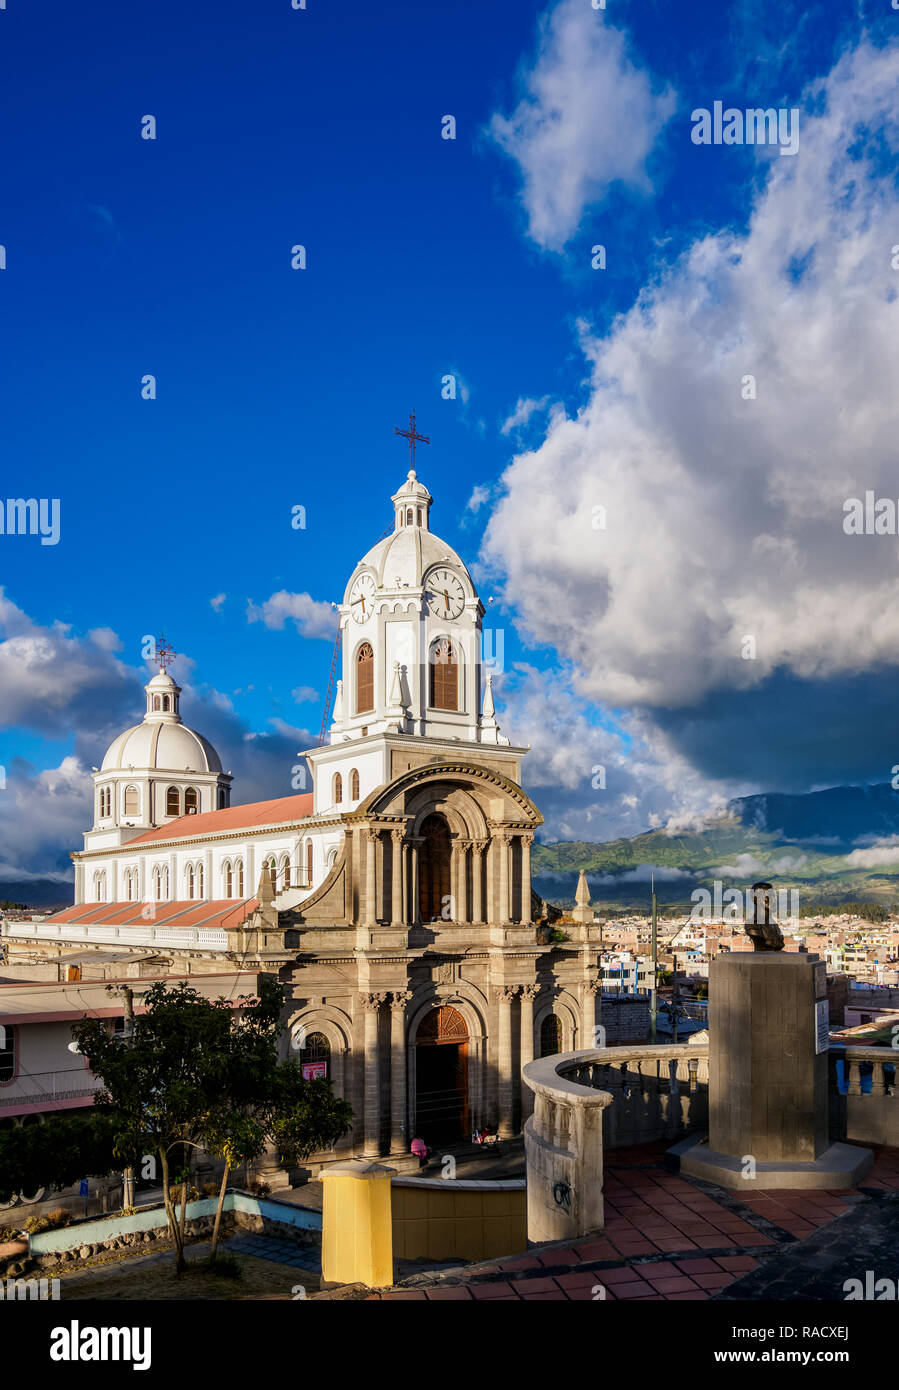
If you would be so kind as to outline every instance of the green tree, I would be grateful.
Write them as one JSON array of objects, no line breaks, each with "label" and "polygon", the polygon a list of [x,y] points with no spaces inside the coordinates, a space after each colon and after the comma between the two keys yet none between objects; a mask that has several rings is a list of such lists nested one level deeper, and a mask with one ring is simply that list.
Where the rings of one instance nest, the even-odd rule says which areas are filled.
[{"label": "green tree", "polygon": [[166,1216],[173,1242],[177,1272],[183,1269],[191,1149],[203,1149],[225,1158],[226,1166],[216,1217],[216,1240],[230,1167],[258,1156],[269,1139],[283,1133],[287,1149],[294,1134],[306,1144],[304,1152],[329,1145],[351,1126],[352,1109],[334,1096],[326,1082],[328,1100],[322,1101],[292,1063],[279,1063],[277,1054],[284,989],[271,977],[262,975],[257,999],[208,1000],[184,982],[170,989],[161,981],[149,987],[127,1044],[108,1032],[100,1019],[83,1019],[72,1032],[104,1087],[95,1099],[96,1108],[113,1123],[115,1158],[133,1163],[140,1154],[158,1156]]}]

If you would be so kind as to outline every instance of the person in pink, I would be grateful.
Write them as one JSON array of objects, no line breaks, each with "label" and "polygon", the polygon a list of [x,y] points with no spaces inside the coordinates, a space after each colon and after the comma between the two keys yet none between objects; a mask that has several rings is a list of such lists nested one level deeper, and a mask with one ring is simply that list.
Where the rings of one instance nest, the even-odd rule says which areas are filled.
[{"label": "person in pink", "polygon": [[419,1160],[419,1168],[424,1167],[427,1162],[429,1150],[423,1140],[419,1138],[414,1138],[411,1143],[410,1148],[413,1155],[417,1156]]}]

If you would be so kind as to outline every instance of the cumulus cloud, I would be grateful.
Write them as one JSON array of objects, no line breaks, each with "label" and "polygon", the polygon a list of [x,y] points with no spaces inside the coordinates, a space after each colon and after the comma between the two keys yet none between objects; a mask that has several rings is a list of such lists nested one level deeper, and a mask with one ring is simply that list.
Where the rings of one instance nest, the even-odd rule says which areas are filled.
[{"label": "cumulus cloud", "polygon": [[722,879],[727,878],[748,878],[765,871],[765,867],[763,863],[750,853],[740,853],[734,863],[717,866],[709,870],[709,874]]},{"label": "cumulus cloud", "polygon": [[510,117],[495,113],[488,128],[492,139],[518,164],[522,182],[521,196],[531,238],[545,249],[560,250],[577,229],[586,206],[601,202],[616,180],[645,194],[651,187],[646,171],[646,158],[658,134],[675,109],[675,97],[670,90],[655,94],[647,74],[636,67],[628,53],[624,35],[582,0],[563,0],[541,18],[536,57],[521,73],[521,99]]},{"label": "cumulus cloud", "polygon": [[899,864],[899,837],[892,836],[882,839],[870,848],[852,850],[846,857],[846,863],[849,868],[868,869]]},{"label": "cumulus cloud", "polygon": [[547,395],[539,399],[519,397],[513,410],[503,423],[501,427],[501,434],[506,435],[525,426],[535,414],[545,410],[550,399]]},{"label": "cumulus cloud", "polygon": [[211,606],[215,612],[220,613],[227,597],[226,593],[221,592],[209,600]]},{"label": "cumulus cloud", "polygon": [[[498,715],[503,733],[516,745],[528,745],[531,749],[523,761],[522,779],[546,818],[548,833],[541,838],[603,840],[639,834],[654,826],[669,828],[672,834],[699,827],[724,810],[722,787],[699,776],[652,726],[631,715],[602,721],[598,711],[572,691],[570,670],[543,672],[526,663],[517,663],[496,681]],[[733,783],[727,794],[737,795],[746,788]]]},{"label": "cumulus cloud", "polygon": [[313,638],[333,639],[337,629],[337,613],[329,602],[315,600],[307,592],[295,593],[280,589],[258,606],[250,600],[247,607],[247,617],[250,622],[262,621],[267,628],[282,630],[286,621],[292,620],[301,636]]},{"label": "cumulus cloud", "polygon": [[[899,144],[899,49],[861,45],[805,94],[800,157],[767,160],[747,229],[704,235],[646,289],[603,339],[581,324],[581,344],[592,369],[588,398],[575,419],[556,411],[539,446],[515,457],[484,535],[482,561],[504,579],[526,639],[552,646],[576,668],[578,693],[607,707],[636,709],[694,760],[719,776],[745,775],[752,738],[764,747],[768,720],[782,718],[774,698],[760,705],[757,696],[784,681],[795,747],[809,746],[815,758],[832,730],[809,728],[809,688],[860,677],[874,690],[884,687],[869,676],[899,662],[899,588],[895,538],[843,534],[843,502],[848,496],[895,495],[895,381],[899,365],[899,280],[890,263],[899,217],[899,197],[893,175]],[[833,720],[852,718],[855,744],[870,737],[842,692]],[[757,398],[744,398],[751,374]]]}]

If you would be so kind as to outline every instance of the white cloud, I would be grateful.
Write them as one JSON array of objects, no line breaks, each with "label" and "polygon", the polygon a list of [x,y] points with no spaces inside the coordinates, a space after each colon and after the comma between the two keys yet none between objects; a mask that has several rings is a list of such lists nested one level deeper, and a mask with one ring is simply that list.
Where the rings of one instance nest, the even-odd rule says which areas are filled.
[{"label": "white cloud", "polygon": [[[899,273],[889,263],[899,224],[899,195],[892,177],[899,140],[895,95],[899,82],[899,50],[862,47],[846,56],[812,92],[818,115],[803,114],[802,153],[795,159],[769,159],[746,234],[724,232],[699,238],[600,340],[584,328],[581,341],[594,370],[588,400],[577,417],[552,416],[541,446],[517,456],[504,476],[505,491],[485,531],[482,559],[503,575],[526,637],[552,646],[578,667],[580,692],[611,707],[635,705],[666,710],[692,705],[714,690],[749,690],[781,668],[803,679],[870,670],[899,658],[899,579],[894,538],[844,536],[842,503],[847,496],[896,496],[895,380],[899,369]],[[743,400],[740,386],[746,373],[757,378],[757,400]],[[745,637],[755,639],[755,659],[741,658]]]},{"label": "white cloud", "polygon": [[291,693],[293,699],[297,704],[317,702],[320,698],[317,691],[313,687],[302,685],[294,689]]},{"label": "white cloud", "polygon": [[534,414],[544,411],[551,400],[547,395],[538,399],[519,397],[513,410],[503,423],[501,427],[501,434],[506,435],[525,426],[530,420]]},{"label": "white cloud", "polygon": [[849,868],[867,869],[899,864],[899,837],[892,836],[881,840],[873,847],[865,849],[856,849],[846,855],[846,863]]},{"label": "white cloud", "polygon": [[211,606],[216,613],[220,612],[225,602],[227,597],[226,593],[221,592],[209,600]]},{"label": "white cloud", "polygon": [[301,636],[313,638],[333,639],[337,629],[337,613],[329,602],[314,600],[307,592],[295,593],[282,590],[273,594],[260,605],[248,601],[247,616],[249,622],[262,621],[267,628],[281,630],[287,620],[292,620]]},{"label": "white cloud", "polygon": [[727,878],[748,878],[765,871],[765,865],[749,852],[738,855],[734,863],[718,866],[709,870],[710,874],[722,879]]},{"label": "white cloud", "polygon": [[603,201],[611,184],[619,180],[643,193],[651,190],[644,163],[657,135],[674,110],[675,98],[669,90],[655,95],[646,74],[635,67],[627,53],[625,37],[584,0],[563,0],[541,18],[536,59],[521,75],[522,98],[510,117],[495,113],[488,128],[493,139],[519,166],[523,184],[521,197],[528,219],[528,234],[544,249],[560,250],[577,229],[586,206]]},{"label": "white cloud", "polygon": [[491,488],[487,485],[476,485],[473,490],[466,504],[466,509],[475,512],[479,511],[481,507],[488,502],[491,496]]}]

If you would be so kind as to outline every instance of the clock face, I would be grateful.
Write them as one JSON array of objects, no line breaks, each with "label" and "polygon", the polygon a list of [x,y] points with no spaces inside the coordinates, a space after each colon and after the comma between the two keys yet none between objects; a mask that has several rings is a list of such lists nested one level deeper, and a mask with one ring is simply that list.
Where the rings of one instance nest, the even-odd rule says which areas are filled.
[{"label": "clock face", "polygon": [[455,620],[462,614],[465,598],[465,591],[460,579],[451,569],[439,568],[430,573],[426,582],[426,600],[429,611],[436,618]]},{"label": "clock face", "polygon": [[367,622],[372,615],[374,610],[373,600],[375,592],[375,582],[373,576],[368,573],[364,573],[357,578],[352,587],[350,595],[350,603],[351,613],[355,621],[361,624]]}]

